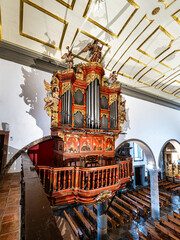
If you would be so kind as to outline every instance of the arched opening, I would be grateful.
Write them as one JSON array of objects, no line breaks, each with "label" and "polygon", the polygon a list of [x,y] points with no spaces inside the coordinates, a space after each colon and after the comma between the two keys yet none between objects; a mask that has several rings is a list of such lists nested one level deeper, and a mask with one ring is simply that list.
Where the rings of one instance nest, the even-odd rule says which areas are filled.
[{"label": "arched opening", "polygon": [[171,139],[172,140],[168,140],[163,146],[160,153],[159,160],[159,166],[161,169],[161,171],[163,178],[176,179],[180,179],[180,144],[177,140]]},{"label": "arched opening", "polygon": [[131,157],[132,157],[134,176],[132,177],[133,183],[133,187],[135,188],[148,185],[150,180],[149,171],[147,170],[156,168],[156,164],[155,160],[154,155],[148,145],[142,141],[137,139],[130,139],[121,143],[116,149],[116,156],[117,158],[122,156]]}]

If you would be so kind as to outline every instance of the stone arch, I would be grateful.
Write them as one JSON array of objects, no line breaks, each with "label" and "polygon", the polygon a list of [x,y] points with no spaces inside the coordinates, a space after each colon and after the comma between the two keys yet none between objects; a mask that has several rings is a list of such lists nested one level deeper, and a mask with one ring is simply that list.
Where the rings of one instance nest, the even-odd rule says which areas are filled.
[{"label": "stone arch", "polygon": [[128,142],[133,142],[139,145],[139,146],[143,151],[146,156],[148,165],[148,168],[151,169],[156,168],[156,163],[154,155],[151,149],[146,143],[141,140],[137,139],[130,139],[126,140],[119,144],[117,148],[116,146],[115,152],[116,151],[123,145]]},{"label": "stone arch", "polygon": [[171,140],[167,140],[163,145],[161,148],[158,160],[158,166],[161,170],[162,172],[162,159],[163,161],[162,154],[163,150],[168,143],[171,143],[175,148],[179,154],[179,159],[180,157],[180,142],[179,141],[174,139],[169,139]]},{"label": "stone arch", "polygon": [[51,140],[52,138],[53,137],[49,135],[44,137],[43,137],[36,140],[30,143],[18,151],[9,161],[3,170],[2,173],[4,173],[8,172],[8,171],[12,165],[20,155],[26,151],[30,148],[33,147],[33,146],[45,141]]}]

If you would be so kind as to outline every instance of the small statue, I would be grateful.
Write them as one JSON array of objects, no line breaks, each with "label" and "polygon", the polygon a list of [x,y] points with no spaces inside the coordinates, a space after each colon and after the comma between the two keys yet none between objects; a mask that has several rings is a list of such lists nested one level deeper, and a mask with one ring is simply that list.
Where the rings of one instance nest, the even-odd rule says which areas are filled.
[{"label": "small statue", "polygon": [[114,72],[110,73],[109,78],[109,84],[112,85],[116,84],[117,78],[118,76],[116,71],[112,71]]},{"label": "small statue", "polygon": [[44,99],[45,103],[46,102],[44,109],[48,110],[47,111],[47,113],[50,117],[51,115],[51,107],[55,107],[58,106],[59,102],[59,90],[58,86],[53,87],[53,90],[52,87],[49,83],[44,80],[44,84],[46,88],[47,93],[47,97],[45,98]]},{"label": "small statue", "polygon": [[73,60],[72,53],[69,49],[69,47],[66,47],[67,50],[68,48],[68,53],[65,53],[61,58],[61,59],[65,59],[65,63],[66,61],[67,67],[68,69],[72,69],[73,67]]},{"label": "small statue", "polygon": [[125,120],[126,121],[127,121],[126,117],[126,113],[125,106],[126,100],[122,101],[122,99],[119,104],[119,115],[120,123],[123,124]]},{"label": "small statue", "polygon": [[81,52],[81,53],[83,52],[87,52],[87,51],[91,52],[89,53],[90,61],[93,62],[101,62],[102,58],[101,49],[102,51],[103,46],[103,44],[101,48],[98,44],[98,40],[94,40],[93,44],[89,43],[87,45]]}]

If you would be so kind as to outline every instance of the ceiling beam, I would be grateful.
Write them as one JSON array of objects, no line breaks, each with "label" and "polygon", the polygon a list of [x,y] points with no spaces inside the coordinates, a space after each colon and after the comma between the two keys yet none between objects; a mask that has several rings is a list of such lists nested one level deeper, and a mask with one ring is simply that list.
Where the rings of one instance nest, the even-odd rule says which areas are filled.
[{"label": "ceiling beam", "polygon": [[[22,47],[13,44],[6,41],[0,41],[0,58],[18,63],[27,66],[47,72],[52,73],[57,69],[62,70],[66,69],[65,65],[60,62],[49,57]],[[122,83],[121,85],[122,93],[123,94],[140,99],[154,103],[171,108],[178,110],[180,110],[180,103],[175,102],[167,99],[135,88]]]}]

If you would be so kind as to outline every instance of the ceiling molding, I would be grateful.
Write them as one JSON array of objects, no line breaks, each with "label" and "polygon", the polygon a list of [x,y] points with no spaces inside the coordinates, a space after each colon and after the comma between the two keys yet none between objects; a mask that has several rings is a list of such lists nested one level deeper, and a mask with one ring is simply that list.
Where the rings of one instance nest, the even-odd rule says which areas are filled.
[{"label": "ceiling molding", "polygon": [[[38,53],[7,42],[5,41],[1,41],[0,44],[0,58],[10,61],[37,69],[47,72],[52,73],[57,69],[62,70],[66,69],[65,65],[64,65],[59,61],[53,59],[45,55],[40,54]],[[180,103],[175,102],[149,93],[135,88],[122,83],[121,86],[122,90],[122,94],[137,98],[154,103],[161,105],[178,110],[180,110]]]}]

